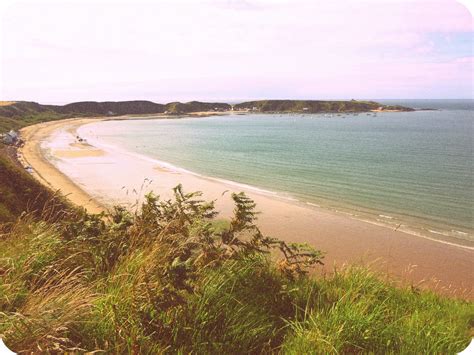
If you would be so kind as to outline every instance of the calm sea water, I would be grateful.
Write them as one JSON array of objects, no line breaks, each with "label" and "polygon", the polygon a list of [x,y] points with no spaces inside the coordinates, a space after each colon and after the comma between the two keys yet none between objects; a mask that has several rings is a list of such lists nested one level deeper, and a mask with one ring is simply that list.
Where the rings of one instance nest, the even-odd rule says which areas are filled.
[{"label": "calm sea water", "polygon": [[401,224],[420,233],[424,231],[473,241],[473,203],[474,199],[473,176],[473,142],[474,104],[472,100],[389,100],[380,100],[387,103],[404,104],[413,107],[432,107],[440,110],[402,113],[380,113],[375,115],[295,115],[251,114],[219,117],[103,122],[82,127],[82,134],[92,131],[102,141],[173,164],[204,175],[235,181],[278,192],[283,196],[295,198],[304,203],[315,204],[347,212],[362,218],[393,225]]}]

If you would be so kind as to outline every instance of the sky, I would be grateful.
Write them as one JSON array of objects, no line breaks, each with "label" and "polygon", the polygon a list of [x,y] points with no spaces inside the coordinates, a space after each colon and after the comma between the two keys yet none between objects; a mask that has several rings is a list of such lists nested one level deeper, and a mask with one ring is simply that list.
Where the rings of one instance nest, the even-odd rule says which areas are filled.
[{"label": "sky", "polygon": [[41,1],[3,1],[0,10],[0,100],[23,100],[59,104],[83,100],[112,101],[141,99],[159,102],[199,100],[232,101],[252,99],[334,99],[473,98],[473,53],[474,27],[473,18],[467,7],[453,0],[246,0],[185,0],[125,1],[121,0]]}]

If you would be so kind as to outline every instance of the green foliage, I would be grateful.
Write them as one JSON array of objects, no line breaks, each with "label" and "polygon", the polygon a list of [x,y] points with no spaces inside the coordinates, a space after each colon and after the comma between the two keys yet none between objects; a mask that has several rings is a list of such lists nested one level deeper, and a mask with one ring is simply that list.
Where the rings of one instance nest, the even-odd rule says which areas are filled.
[{"label": "green foliage", "polygon": [[229,261],[225,262],[219,270],[213,270],[200,281],[201,286],[190,299],[189,304],[184,313],[184,324],[175,329],[174,340],[185,352],[210,353],[225,353],[232,349],[232,353],[256,353],[267,352],[278,347],[282,342],[285,332],[285,318],[291,318],[294,313],[295,309],[291,295],[288,291],[289,280],[271,266],[268,261],[259,254],[243,259]]},{"label": "green foliage", "polygon": [[51,111],[41,112],[28,111],[24,112],[20,112],[16,115],[11,117],[2,116],[1,110],[0,112],[0,133],[8,132],[10,129],[18,130],[23,127],[39,123],[63,119],[73,117],[69,114],[64,114]]},{"label": "green foliage", "polygon": [[310,100],[261,100],[257,101],[253,101],[240,103],[234,106],[234,110],[256,110],[260,112],[304,112],[308,113],[329,112],[365,112],[377,109],[382,106],[385,109],[394,109],[402,111],[413,111],[413,109],[401,106],[388,106],[372,101],[358,101],[354,100],[348,101],[332,101]]},{"label": "green foliage", "polygon": [[24,212],[31,213],[37,217],[44,219],[62,218],[71,208],[61,197],[47,189],[34,179],[23,169],[14,163],[8,158],[6,148],[2,148],[0,143],[0,223],[5,222],[12,222]]},{"label": "green foliage", "polygon": [[116,353],[304,353],[371,352],[438,353],[459,351],[467,344],[473,319],[473,303],[441,298],[431,293],[396,288],[363,270],[350,270],[325,278],[309,278],[306,273],[309,268],[321,263],[321,253],[307,246],[291,245],[263,235],[255,224],[257,213],[255,203],[242,193],[232,195],[235,205],[234,214],[230,221],[217,221],[213,203],[201,200],[201,193],[185,193],[180,185],[175,188],[173,200],[163,200],[152,194],[146,196],[145,201],[134,214],[118,206],[108,214],[91,215],[83,211],[68,214],[64,220],[39,221],[30,215],[23,215],[0,239],[0,336],[16,352],[45,352],[100,351]]},{"label": "green foliage", "polygon": [[231,109],[231,105],[224,103],[210,103],[194,101],[185,103],[175,102],[169,103],[165,105],[146,101],[99,102],[92,101],[71,103],[63,106],[51,105],[43,105],[33,102],[19,101],[6,105],[0,105],[0,133],[6,132],[12,129],[16,130],[26,126],[38,123],[67,118],[77,117],[130,115],[137,114],[155,114],[167,112],[171,114],[178,114],[207,111],[227,111]]},{"label": "green foliage", "polygon": [[[165,105],[146,101],[98,102],[91,101],[87,102],[76,102],[62,106],[50,105],[43,105],[33,102],[18,101],[8,105],[0,106],[0,133],[38,123],[74,117],[103,116],[114,116],[132,114],[154,114],[167,112],[169,114],[184,114],[207,111],[230,111],[232,106],[226,103],[213,103],[193,101],[184,103],[178,102],[172,102]],[[310,100],[261,100],[240,103],[234,106],[234,110],[256,110],[262,112],[306,112],[310,113],[323,112],[364,112],[383,107],[390,110],[413,111],[413,109],[401,106],[387,106],[371,101],[332,101]]]},{"label": "green foliage", "polygon": [[313,281],[318,295],[303,311],[303,319],[289,322],[291,330],[283,345],[283,351],[291,354],[314,353],[356,353],[360,352],[381,353],[390,352],[408,354],[456,353],[465,348],[470,337],[469,330],[474,320],[474,304],[466,302],[457,302],[442,298],[428,291],[420,293],[389,286],[365,268],[350,268],[327,279]]}]

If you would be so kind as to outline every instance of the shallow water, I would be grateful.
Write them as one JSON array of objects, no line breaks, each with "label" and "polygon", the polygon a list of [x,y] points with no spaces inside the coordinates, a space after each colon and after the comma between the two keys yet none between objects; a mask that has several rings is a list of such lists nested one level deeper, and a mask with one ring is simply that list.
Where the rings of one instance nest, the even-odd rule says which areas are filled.
[{"label": "shallow water", "polygon": [[415,112],[348,115],[282,115],[266,114],[232,115],[220,117],[100,122],[84,126],[79,129],[80,134],[103,143],[115,145],[202,174],[260,187],[300,201],[343,211],[374,222],[397,226],[401,224],[420,233],[427,232],[473,241],[473,137],[474,107],[471,101],[428,101],[418,102],[395,102],[415,107],[433,107],[441,110]]}]

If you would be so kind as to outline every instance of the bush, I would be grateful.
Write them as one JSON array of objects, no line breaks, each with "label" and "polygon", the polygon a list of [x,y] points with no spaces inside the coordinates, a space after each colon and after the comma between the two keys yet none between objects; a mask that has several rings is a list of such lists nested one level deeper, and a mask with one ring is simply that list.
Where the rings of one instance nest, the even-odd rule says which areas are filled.
[{"label": "bush", "polygon": [[[432,353],[460,351],[469,341],[469,328],[473,322],[473,303],[446,299],[428,292],[415,292],[410,289],[398,289],[362,269],[351,269],[326,278],[314,279],[307,276],[307,269],[321,263],[321,253],[305,245],[289,244],[263,235],[255,224],[257,215],[254,202],[241,193],[232,195],[235,205],[234,216],[227,222],[217,221],[213,203],[202,201],[199,193],[184,193],[181,186],[176,186],[173,200],[163,201],[153,194],[148,195],[140,209],[133,214],[117,206],[109,214],[92,215],[79,211],[67,215],[67,220],[37,221],[33,216],[23,215],[0,239],[0,335],[9,347],[18,352],[105,351],[115,353],[272,353],[381,352]],[[273,250],[279,251],[280,261],[273,258]]]}]

